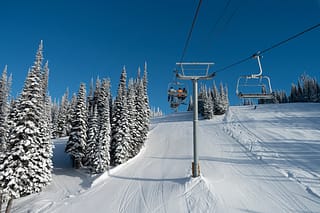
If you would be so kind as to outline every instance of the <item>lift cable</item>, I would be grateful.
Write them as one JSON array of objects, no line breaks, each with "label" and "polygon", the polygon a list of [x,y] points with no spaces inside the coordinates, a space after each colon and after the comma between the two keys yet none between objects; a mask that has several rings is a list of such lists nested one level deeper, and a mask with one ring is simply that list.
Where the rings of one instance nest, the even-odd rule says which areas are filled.
[{"label": "lift cable", "polygon": [[203,0],[199,0],[199,2],[194,16],[191,27],[188,34],[187,40],[186,40],[184,48],[182,54],[180,61],[181,62],[182,62],[186,53],[189,43],[191,39],[191,37],[196,21],[200,8],[202,1]]},{"label": "lift cable", "polygon": [[282,45],[285,43],[289,42],[289,41],[294,39],[302,35],[307,32],[311,31],[319,27],[320,25],[320,23],[317,24],[304,30],[303,31],[296,34],[284,40],[273,45],[268,48],[265,49],[261,51],[259,51],[250,56],[236,62],[215,71],[215,73],[220,72],[221,72],[230,68],[234,66],[238,65],[247,61],[253,58],[254,57],[258,56]]}]

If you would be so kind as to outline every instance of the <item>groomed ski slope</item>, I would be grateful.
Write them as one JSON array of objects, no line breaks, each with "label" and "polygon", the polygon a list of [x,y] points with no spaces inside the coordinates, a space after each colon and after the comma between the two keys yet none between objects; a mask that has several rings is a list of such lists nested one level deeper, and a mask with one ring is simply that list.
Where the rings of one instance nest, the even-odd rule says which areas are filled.
[{"label": "groomed ski slope", "polygon": [[211,120],[199,120],[199,154],[201,170],[201,176],[197,178],[191,178],[192,147],[192,113],[177,113],[161,118],[153,120],[145,147],[139,155],[125,164],[111,170],[103,175],[95,177],[86,174],[82,171],[76,171],[70,168],[68,158],[63,154],[64,140],[56,141],[54,161],[55,165],[53,183],[40,194],[28,196],[15,201],[12,212],[73,212],[77,213],[88,212],[120,212],[124,213],[163,212],[279,212],[320,212],[320,104],[284,104],[282,105],[259,105],[256,110],[251,106],[231,107],[226,115],[218,116]]}]

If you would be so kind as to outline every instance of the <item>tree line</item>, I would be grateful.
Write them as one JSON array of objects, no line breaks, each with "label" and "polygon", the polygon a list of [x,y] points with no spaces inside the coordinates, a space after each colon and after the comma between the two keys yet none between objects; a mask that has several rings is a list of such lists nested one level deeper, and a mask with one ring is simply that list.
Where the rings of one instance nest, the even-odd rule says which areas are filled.
[{"label": "tree line", "polygon": [[125,67],[123,68],[118,86],[117,95],[113,101],[110,90],[110,79],[97,79],[94,87],[91,83],[88,95],[86,95],[86,85],[82,82],[77,95],[73,95],[71,102],[67,102],[68,90],[63,97],[60,107],[55,106],[55,112],[52,116],[54,121],[52,127],[53,137],[60,137],[69,136],[65,150],[72,157],[74,168],[86,167],[93,173],[101,173],[107,170],[111,166],[116,166],[125,162],[139,153],[146,139],[149,128],[150,109],[147,93],[147,67],[145,66],[143,77],[140,77],[140,68],[138,71],[138,76],[136,79],[130,78],[127,84],[127,75]]},{"label": "tree line", "polygon": [[[220,115],[224,114],[227,110],[229,106],[228,90],[227,87],[220,83],[219,89],[219,91],[214,81],[212,88],[208,87],[205,85],[201,85],[198,96],[198,112],[202,115],[204,119],[209,119],[213,118],[214,115]],[[191,97],[190,100],[188,107],[188,111],[194,110],[193,109],[193,101]]]},{"label": "tree line", "polygon": [[291,88],[289,96],[287,95],[285,91],[276,91],[275,90],[273,99],[269,100],[261,100],[263,99],[258,100],[259,105],[260,104],[281,103],[286,103],[307,102],[312,102],[316,103],[316,102],[320,103],[320,85],[314,77],[311,77],[305,73],[303,73],[299,78],[297,84],[293,83],[291,84]]},{"label": "tree line", "polygon": [[41,40],[33,65],[29,70],[22,91],[16,99],[10,97],[12,77],[7,75],[7,66],[3,71],[0,80],[0,212],[5,201],[7,204],[6,213],[10,211],[14,199],[39,192],[52,181],[53,158],[53,147],[52,138],[69,137],[64,151],[71,155],[75,168],[86,167],[93,173],[102,173],[112,166],[117,166],[138,154],[146,140],[149,127],[150,110],[147,92],[147,67],[145,63],[143,77],[140,76],[140,68],[136,79],[130,78],[127,85],[127,76],[125,66],[121,73],[117,96],[113,99],[110,90],[111,84],[109,79],[96,79],[95,86],[92,82],[87,96],[86,84],[81,83],[77,94],[73,94],[69,101],[69,90],[64,94],[60,104],[53,102],[48,94],[49,69],[48,62],[44,63],[43,52],[43,44]]}]

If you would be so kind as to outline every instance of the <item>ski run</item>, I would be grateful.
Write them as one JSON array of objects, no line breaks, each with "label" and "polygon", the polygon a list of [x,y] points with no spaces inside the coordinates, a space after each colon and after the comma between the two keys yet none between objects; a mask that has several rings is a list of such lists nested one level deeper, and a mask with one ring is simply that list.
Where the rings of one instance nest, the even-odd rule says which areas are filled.
[{"label": "ski run", "polygon": [[225,115],[215,116],[210,120],[200,120],[198,131],[199,145],[199,159],[201,176],[197,178],[191,178],[191,165],[193,157],[192,142],[192,112],[175,113],[164,117],[153,119],[145,146],[135,158],[100,175],[92,176],[82,169],[78,170],[72,169],[69,156],[64,153],[67,138],[55,140],[55,144],[53,160],[54,166],[52,183],[40,193],[14,200],[12,211],[17,213],[32,212],[61,212],[75,213],[94,212],[99,213],[114,212],[119,213],[210,212],[245,212],[250,213],[273,212],[320,212],[320,104],[287,104],[259,105],[255,110],[253,106],[231,106]]}]

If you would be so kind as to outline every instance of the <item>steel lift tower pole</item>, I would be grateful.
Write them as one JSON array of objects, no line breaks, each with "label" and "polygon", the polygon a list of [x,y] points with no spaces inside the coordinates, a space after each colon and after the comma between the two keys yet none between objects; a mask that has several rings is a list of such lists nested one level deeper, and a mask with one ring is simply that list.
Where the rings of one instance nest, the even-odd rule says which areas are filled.
[{"label": "steel lift tower pole", "polygon": [[[207,80],[212,79],[215,75],[215,73],[208,74],[210,66],[214,64],[215,63],[207,63],[191,62],[185,63],[177,63],[175,64],[181,67],[181,72],[177,72],[176,76],[177,76],[178,79],[185,80],[191,80],[193,83],[193,154],[192,173],[192,177],[198,177],[200,174],[200,169],[198,157],[198,153],[197,142],[198,138],[197,134],[198,130],[197,131],[198,125],[198,80]],[[188,67],[192,67],[192,70],[198,70],[194,68],[196,68],[200,69],[197,71],[202,70],[198,67],[200,67],[204,68],[205,73],[204,71],[203,75],[195,75],[193,74],[189,75],[184,71],[188,70]]]}]

